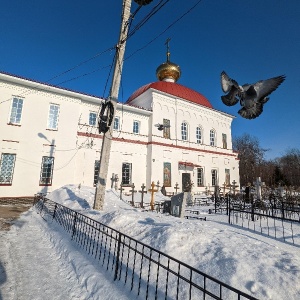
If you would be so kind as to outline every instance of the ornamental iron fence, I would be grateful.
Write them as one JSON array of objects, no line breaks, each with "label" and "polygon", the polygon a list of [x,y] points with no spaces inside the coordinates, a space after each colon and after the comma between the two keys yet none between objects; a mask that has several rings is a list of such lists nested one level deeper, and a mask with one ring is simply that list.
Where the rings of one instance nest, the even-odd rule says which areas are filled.
[{"label": "ornamental iron fence", "polygon": [[55,220],[64,230],[70,234],[72,240],[76,243],[91,256],[105,269],[113,274],[114,280],[122,281],[126,287],[132,291],[139,299],[234,299],[257,299],[239,290],[232,287],[225,283],[190,266],[123,233],[101,223],[67,207],[40,196],[36,196],[34,203],[37,212],[46,220]]}]

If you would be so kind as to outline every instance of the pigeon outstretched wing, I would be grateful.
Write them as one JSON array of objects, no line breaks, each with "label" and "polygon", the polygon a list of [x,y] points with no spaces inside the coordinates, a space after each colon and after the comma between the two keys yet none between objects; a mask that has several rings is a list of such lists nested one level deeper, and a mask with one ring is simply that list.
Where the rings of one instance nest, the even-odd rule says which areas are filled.
[{"label": "pigeon outstretched wing", "polygon": [[[245,96],[244,95],[245,98],[249,97],[252,98],[253,96],[253,100],[257,100],[258,102],[262,102],[265,98],[278,88],[278,86],[286,79],[285,75],[281,75],[281,76],[274,77],[266,80],[261,80],[251,85],[246,91],[244,87],[247,85],[243,85]],[[254,88],[252,90],[251,86],[252,87]]]},{"label": "pigeon outstretched wing", "polygon": [[234,80],[232,79],[223,71],[221,74],[221,86],[224,93],[228,93],[227,95],[221,96],[222,101],[225,105],[230,106],[232,106],[236,104],[236,103],[240,100],[236,97],[239,96],[240,90],[238,83]]},{"label": "pigeon outstretched wing", "polygon": [[253,84],[245,84],[242,86],[241,99],[241,105],[243,106],[238,112],[241,116],[247,119],[253,119],[259,116],[263,111],[263,105],[270,99],[267,96],[277,89],[278,86],[285,80],[285,76],[281,75],[276,77],[265,80],[261,80]]}]

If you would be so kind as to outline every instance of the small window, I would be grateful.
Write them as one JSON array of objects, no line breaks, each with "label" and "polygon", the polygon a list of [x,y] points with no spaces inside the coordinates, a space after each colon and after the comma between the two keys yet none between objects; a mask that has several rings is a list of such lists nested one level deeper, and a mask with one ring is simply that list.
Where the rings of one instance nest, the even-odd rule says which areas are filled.
[{"label": "small window", "polygon": [[95,160],[94,167],[94,186],[97,185],[98,181],[99,172],[100,168],[100,160]]},{"label": "small window", "polygon": [[215,131],[214,130],[210,130],[210,146],[216,146],[216,144]]},{"label": "small window", "polygon": [[138,121],[134,121],[133,124],[133,133],[138,134],[140,129],[139,126],[140,128],[140,122]]},{"label": "small window", "polygon": [[225,182],[226,186],[229,186],[230,184],[230,169],[225,169]]},{"label": "small window", "polygon": [[58,126],[59,107],[59,105],[54,104],[50,104],[49,112],[48,123],[48,129],[57,130]]},{"label": "small window", "polygon": [[120,128],[120,118],[119,117],[115,117],[114,120],[113,129],[115,130],[119,130]]},{"label": "small window", "polygon": [[197,171],[197,186],[200,187],[204,185],[204,180],[203,176],[204,176],[203,168],[198,168]]},{"label": "small window", "polygon": [[42,156],[42,161],[40,177],[40,185],[52,185],[53,170],[54,162],[54,157],[50,157],[44,156],[43,158]]},{"label": "small window", "polygon": [[0,172],[0,185],[11,185],[12,183],[14,168],[16,155],[14,154],[10,154],[4,153],[1,155]]},{"label": "small window", "polygon": [[169,139],[170,139],[170,120],[168,119],[163,119],[163,137]]},{"label": "small window", "polygon": [[223,133],[222,136],[222,140],[223,148],[226,149],[227,149],[227,135]]},{"label": "small window", "polygon": [[90,112],[89,115],[89,125],[94,126],[96,125],[97,118],[97,114],[94,112]]},{"label": "small window", "polygon": [[212,186],[216,186],[218,184],[217,181],[217,170],[213,169],[211,172],[212,176]]},{"label": "small window", "polygon": [[202,132],[201,127],[198,126],[196,129],[196,141],[198,144],[202,144]]},{"label": "small window", "polygon": [[14,124],[20,124],[21,122],[22,111],[23,105],[23,99],[19,98],[13,98],[12,103],[10,117],[9,123]]},{"label": "small window", "polygon": [[188,139],[188,126],[186,122],[183,122],[181,125],[181,134],[182,140],[187,141]]},{"label": "small window", "polygon": [[122,184],[131,184],[131,178],[132,168],[132,164],[130,163],[123,163],[122,166]]}]

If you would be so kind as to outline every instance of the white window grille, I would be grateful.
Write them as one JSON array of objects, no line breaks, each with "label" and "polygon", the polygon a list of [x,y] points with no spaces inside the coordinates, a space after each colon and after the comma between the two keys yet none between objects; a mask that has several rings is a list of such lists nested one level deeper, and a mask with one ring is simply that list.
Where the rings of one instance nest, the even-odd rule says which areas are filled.
[{"label": "white window grille", "polygon": [[23,105],[23,99],[14,97],[16,98],[13,98],[12,103],[10,115],[10,118],[9,123],[14,124],[20,124],[21,122],[22,111]]},{"label": "white window grille", "polygon": [[59,105],[55,104],[50,104],[48,120],[48,124],[47,128],[50,129],[57,130],[58,126],[59,107]]},{"label": "white window grille", "polygon": [[52,185],[53,170],[54,162],[54,157],[50,157],[44,156],[42,158],[41,170],[40,177],[40,185]]},{"label": "white window grille", "polygon": [[94,112],[90,112],[89,115],[89,125],[94,126],[96,125],[97,118],[97,114]]},{"label": "white window grille", "polygon": [[94,167],[94,186],[97,184],[98,180],[99,173],[100,167],[100,160],[95,160]]},{"label": "white window grille", "polygon": [[139,129],[140,125],[139,121],[134,121],[133,124],[133,133],[138,134],[140,129],[140,127]]},{"label": "white window grille", "polygon": [[216,140],[215,131],[214,130],[210,130],[210,146],[215,146],[216,144]]},{"label": "white window grille", "polygon": [[122,184],[131,184],[132,165],[131,163],[123,163],[122,166]]},{"label": "white window grille", "polygon": [[186,122],[183,122],[181,125],[181,134],[182,140],[187,141],[188,139],[188,126]]},{"label": "white window grille", "polygon": [[198,144],[202,144],[202,132],[201,127],[198,126],[196,129],[196,141]]},{"label": "white window grille", "polygon": [[14,169],[16,154],[14,154],[2,153],[1,157],[0,168],[0,185],[11,185],[13,177]]},{"label": "white window grille", "polygon": [[211,172],[212,178],[212,186],[214,186],[218,185],[217,178],[217,170],[213,169]]},{"label": "white window grille", "polygon": [[119,130],[120,128],[120,118],[119,117],[115,117],[114,120],[113,129],[115,130]]},{"label": "white window grille", "polygon": [[204,177],[203,177],[204,175],[203,168],[198,168],[197,171],[197,186],[199,187],[204,185]]}]

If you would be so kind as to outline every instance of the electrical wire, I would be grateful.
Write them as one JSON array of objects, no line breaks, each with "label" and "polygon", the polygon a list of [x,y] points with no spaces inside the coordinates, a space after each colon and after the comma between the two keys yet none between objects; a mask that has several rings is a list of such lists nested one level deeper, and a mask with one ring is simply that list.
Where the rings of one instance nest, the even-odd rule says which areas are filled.
[{"label": "electrical wire", "polygon": [[197,5],[199,5],[202,0],[200,0],[197,2],[189,9],[178,18],[174,21],[168,26],[159,34],[142,47],[138,49],[124,59],[124,61],[128,60],[129,59],[133,56],[138,52],[146,48],[147,47],[161,36],[172,27],[188,14],[193,10],[195,9]]},{"label": "electrical wire", "polygon": [[[168,26],[167,28],[154,38],[142,47],[138,49],[134,52],[125,58],[124,61],[129,59],[133,56],[138,52],[144,49],[165,33],[168,30],[194,9],[202,0],[200,0],[182,15]],[[116,48],[116,46],[110,47],[103,51],[93,56],[62,72],[46,81],[45,84],[61,76],[70,72],[88,62],[98,57],[103,54]],[[126,39],[130,38],[139,29],[148,21],[150,17],[157,13],[159,9],[160,9],[170,0],[166,0],[166,2],[160,1],[161,2],[155,6],[156,10],[154,9],[139,23],[132,32],[130,32]],[[106,68],[110,66],[112,68],[113,64],[103,67],[99,68],[87,73],[72,78],[68,80],[63,81],[54,86],[57,87],[67,82],[69,82],[94,73],[102,69]],[[31,88],[31,90],[25,91],[19,95],[21,96],[31,94],[33,93],[32,90],[37,90],[34,92],[39,92],[38,88],[39,84],[38,83],[35,87]],[[1,101],[0,104],[12,100],[9,97],[8,99]],[[106,90],[107,86],[108,78],[104,89]],[[111,68],[108,77],[109,79],[111,72]],[[49,90],[51,87],[49,85]]]}]

